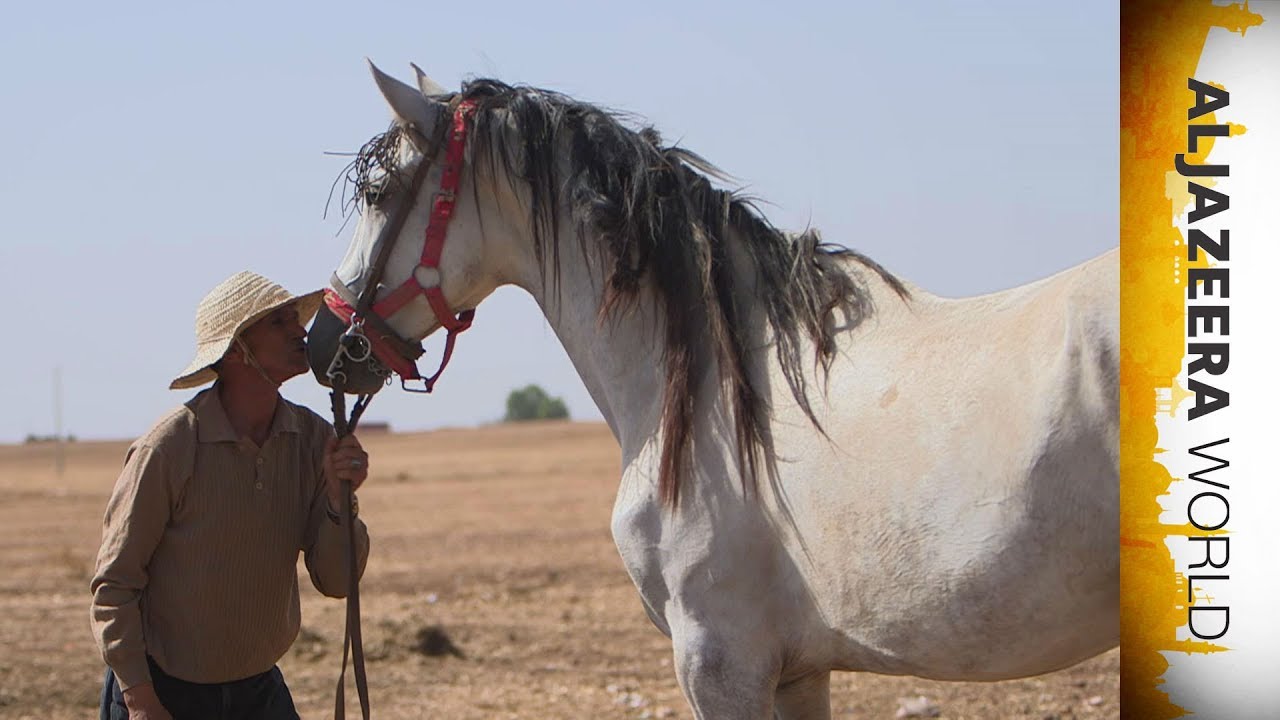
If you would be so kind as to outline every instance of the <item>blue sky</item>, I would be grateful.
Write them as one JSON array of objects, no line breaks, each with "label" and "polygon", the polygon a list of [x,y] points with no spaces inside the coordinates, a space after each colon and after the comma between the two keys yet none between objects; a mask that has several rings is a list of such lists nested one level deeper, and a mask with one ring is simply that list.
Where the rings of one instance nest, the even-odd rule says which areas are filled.
[{"label": "blue sky", "polygon": [[[1009,2],[835,3],[301,3],[24,3],[7,9],[0,30],[0,88],[3,92],[0,259],[10,300],[6,349],[0,356],[0,443],[53,432],[53,368],[63,368],[65,430],[84,438],[130,438],[189,395],[166,387],[193,354],[193,315],[199,297],[232,272],[252,268],[298,292],[323,286],[351,237],[336,213],[321,217],[331,183],[346,162],[324,151],[351,151],[387,125],[388,113],[364,66],[364,56],[406,80],[413,60],[447,88],[472,75],[536,85],[637,114],[739,178],[781,228],[819,227],[827,239],[859,249],[922,287],[944,295],[979,294],[1043,277],[1118,244],[1118,7],[1114,0],[1047,3]],[[473,425],[498,419],[508,390],[533,381],[565,399],[574,418],[600,417],[533,302],[519,290],[502,289],[481,306],[436,394],[427,398],[384,390],[368,414],[402,429]],[[306,376],[286,384],[284,394],[325,414],[326,394]]]}]

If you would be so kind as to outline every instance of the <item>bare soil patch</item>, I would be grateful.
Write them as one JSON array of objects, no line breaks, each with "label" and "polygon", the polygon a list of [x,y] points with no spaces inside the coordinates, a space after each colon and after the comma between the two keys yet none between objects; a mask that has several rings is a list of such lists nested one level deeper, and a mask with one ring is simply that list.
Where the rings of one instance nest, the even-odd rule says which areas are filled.
[{"label": "bare soil patch", "polygon": [[[373,475],[361,495],[361,513],[370,526],[374,546],[361,591],[373,710],[378,718],[691,718],[672,672],[669,641],[648,622],[609,536],[609,520],[617,479],[620,453],[603,424],[535,423],[415,434],[371,434],[361,438],[371,454]],[[104,668],[89,633],[88,585],[99,538],[102,513],[128,443],[79,443],[69,446],[65,474],[55,476],[52,445],[0,446],[0,489],[8,500],[0,530],[0,718],[93,718]],[[943,718],[1118,718],[1118,653],[1114,651],[1064,671],[1031,679],[998,683],[950,683],[842,673],[833,677],[833,714],[843,718],[893,718],[900,698],[924,695],[939,706]],[[303,631],[281,664],[303,718],[331,717],[334,685],[342,650],[343,605],[311,589],[303,569]],[[358,718],[354,687],[348,688],[349,707]]]}]

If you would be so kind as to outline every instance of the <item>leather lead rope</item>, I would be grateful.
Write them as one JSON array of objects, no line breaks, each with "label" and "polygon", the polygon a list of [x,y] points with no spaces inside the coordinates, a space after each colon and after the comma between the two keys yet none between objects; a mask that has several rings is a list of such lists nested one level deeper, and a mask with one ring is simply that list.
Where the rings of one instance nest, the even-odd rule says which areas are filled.
[{"label": "leather lead rope", "polygon": [[[343,660],[335,695],[334,720],[345,720],[345,674],[350,650],[353,672],[363,719],[370,720],[370,711],[360,621],[358,560],[353,507],[353,492],[349,481],[344,481],[341,515],[347,531],[347,557],[348,583],[346,603],[346,623],[344,637]],[[332,382],[331,403],[336,434],[339,439],[353,432],[372,395],[360,395],[352,409],[350,420],[346,419],[344,385],[340,379]]]},{"label": "leather lead rope", "polygon": [[[326,303],[350,325],[358,317],[366,321],[374,319],[374,334],[365,340],[370,343],[370,352],[377,352],[383,335],[395,336],[381,319],[394,311],[374,303],[380,279],[395,240],[407,219],[433,160],[448,138],[447,161],[442,174],[441,188],[434,201],[420,265],[437,270],[461,174],[467,131],[467,119],[475,110],[477,102],[456,97],[448,103],[450,122],[437,122],[428,146],[422,149],[423,158],[411,181],[407,202],[403,203],[379,234],[379,252],[354,309],[331,291],[326,291]],[[341,512],[348,536],[348,572],[347,607],[342,669],[337,682],[334,719],[345,719],[345,676],[349,651],[364,720],[369,720],[370,714],[360,626],[358,561],[356,549],[352,492],[349,482],[343,481],[345,493]],[[407,288],[415,294],[422,291],[448,335],[440,369],[425,381],[425,392],[430,392],[451,356],[456,335],[470,327],[475,310],[467,310],[455,317],[445,301],[439,284],[423,289],[412,275],[395,294]],[[334,428],[339,439],[353,432],[372,395],[359,395],[348,420],[345,413],[344,376],[338,373],[329,375]],[[422,353],[420,347],[415,354],[401,347],[398,353],[380,358],[403,377],[421,378],[413,362],[399,363],[399,358],[412,356],[414,360]],[[336,353],[342,353],[353,336],[349,331]]]}]

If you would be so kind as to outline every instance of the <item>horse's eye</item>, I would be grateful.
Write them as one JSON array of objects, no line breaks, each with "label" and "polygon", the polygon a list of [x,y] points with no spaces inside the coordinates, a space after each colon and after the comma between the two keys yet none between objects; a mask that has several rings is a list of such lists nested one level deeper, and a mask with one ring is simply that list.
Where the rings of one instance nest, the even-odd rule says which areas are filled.
[{"label": "horse's eye", "polygon": [[364,200],[367,205],[376,205],[383,199],[383,189],[380,187],[371,187],[364,192]]}]

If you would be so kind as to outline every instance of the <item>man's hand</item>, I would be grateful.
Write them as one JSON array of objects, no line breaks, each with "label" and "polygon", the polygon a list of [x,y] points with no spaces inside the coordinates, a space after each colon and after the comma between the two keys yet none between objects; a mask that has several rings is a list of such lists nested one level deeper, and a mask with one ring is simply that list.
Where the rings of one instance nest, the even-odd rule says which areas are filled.
[{"label": "man's hand", "polygon": [[164,708],[155,692],[152,684],[148,683],[134,686],[122,692],[129,715],[129,720],[173,720],[172,715]]},{"label": "man's hand", "polygon": [[359,488],[368,476],[368,456],[363,450],[355,435],[348,435],[339,440],[331,437],[327,442],[324,453],[323,470],[330,509],[337,512],[343,507],[342,480],[350,482],[352,491]]}]

